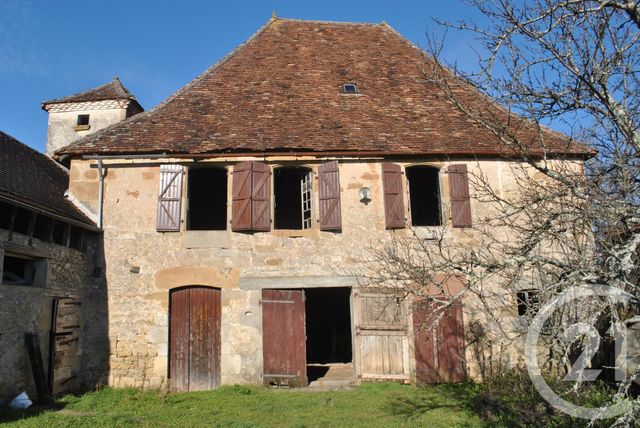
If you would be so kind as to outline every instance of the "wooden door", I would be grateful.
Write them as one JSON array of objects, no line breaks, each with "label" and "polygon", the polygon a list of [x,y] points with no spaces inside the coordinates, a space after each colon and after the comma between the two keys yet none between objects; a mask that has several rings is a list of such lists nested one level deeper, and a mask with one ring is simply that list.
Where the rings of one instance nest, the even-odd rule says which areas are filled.
[{"label": "wooden door", "polygon": [[306,361],[305,304],[303,290],[282,290],[266,289],[262,291],[263,346],[263,358],[264,370],[263,379],[266,384],[284,384],[290,386],[307,386]]},{"label": "wooden door", "polygon": [[204,287],[188,287],[171,291],[170,297],[170,382],[172,391],[186,391],[211,390],[218,386],[220,381],[220,326],[221,304],[219,289]]},{"label": "wooden door", "polygon": [[398,299],[389,293],[370,291],[355,294],[356,350],[357,372],[360,378],[365,379],[410,381],[409,359],[408,330],[407,318],[404,301]]},{"label": "wooden door", "polygon": [[79,298],[55,298],[52,303],[52,322],[50,334],[49,367],[49,388],[55,397],[71,391],[78,365],[78,347],[80,328],[80,319],[81,303]]},{"label": "wooden door", "polygon": [[450,306],[435,328],[431,328],[437,315],[433,310],[433,304],[425,300],[417,303],[413,313],[414,342],[416,361],[416,383],[462,382],[465,377],[465,367],[463,329],[462,308],[460,304],[456,303]]}]

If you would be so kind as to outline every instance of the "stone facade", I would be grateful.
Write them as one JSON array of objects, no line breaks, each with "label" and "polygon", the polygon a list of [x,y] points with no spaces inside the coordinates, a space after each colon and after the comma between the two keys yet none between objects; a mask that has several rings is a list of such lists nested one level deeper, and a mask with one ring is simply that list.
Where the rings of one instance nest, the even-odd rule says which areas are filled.
[{"label": "stone facade", "polygon": [[[9,234],[6,230],[0,229],[0,273],[3,269],[2,262],[6,251],[36,254],[46,259],[46,283],[43,287],[0,284],[0,346],[2,353],[0,360],[0,401],[10,399],[21,391],[27,391],[30,397],[36,397],[35,385],[25,343],[25,333],[37,333],[45,366],[45,373],[48,372],[51,323],[52,319],[52,303],[54,299],[78,298],[82,302],[83,293],[92,292],[86,288],[90,280],[87,275],[87,268],[93,264],[83,252],[64,246],[45,242],[16,233]],[[83,361],[86,356],[92,355],[93,351],[86,346],[80,333],[81,339],[76,347],[77,352],[71,364],[74,378],[70,380],[68,386],[70,390],[74,390],[87,380],[82,377],[83,365],[89,370],[95,360]],[[85,325],[81,323],[80,330],[84,330]],[[95,242],[89,246],[96,248]]]},{"label": "stone facade", "polygon": [[[262,383],[262,315],[260,301],[262,288],[358,287],[357,270],[367,258],[370,246],[395,234],[411,233],[407,230],[386,231],[380,159],[339,159],[342,216],[342,230],[336,233],[320,231],[317,222],[317,185],[313,190],[313,228],[305,230],[272,230],[268,232],[234,233],[229,225],[225,231],[186,231],[183,223],[180,232],[156,232],[156,219],[160,163],[181,163],[186,166],[193,165],[192,161],[176,159],[122,161],[105,159],[104,208],[104,245],[108,299],[109,365],[109,384],[115,386],[141,386],[162,387],[168,382],[169,290],[188,285],[203,285],[220,288],[222,297],[221,342],[221,383]],[[445,172],[450,161],[407,159],[396,161],[403,166],[426,164],[440,168],[443,225],[447,238],[460,245],[476,245],[473,229],[452,229],[449,208],[449,179]],[[91,161],[73,160],[71,164],[70,194],[93,212],[97,210],[98,180],[95,168],[91,168]],[[465,163],[471,173],[482,171],[499,190],[513,188],[513,178],[507,161],[495,159],[478,160],[458,159],[454,163]],[[311,157],[274,157],[265,160],[272,166],[296,164],[309,167],[316,171],[322,160]],[[197,162],[225,166],[231,174],[235,162],[244,159],[225,158]],[[482,315],[473,302],[465,302],[465,323]],[[371,203],[360,202],[359,190],[364,187],[371,188]],[[473,216],[483,216],[487,209],[471,198]],[[415,230],[427,239],[434,232],[432,227],[420,227]],[[231,219],[232,180],[228,180],[228,219]],[[513,307],[505,309],[505,323],[516,316]],[[476,371],[472,355],[468,350],[467,363],[471,373]],[[409,357],[413,349],[411,325],[407,333]],[[360,349],[354,348],[355,372],[359,373],[358,361]],[[517,360],[518,351],[514,348],[503,358]],[[182,211],[184,220],[185,201],[183,197]],[[408,358],[410,366],[414,369],[412,359]],[[403,184],[406,195],[406,179]]]}]

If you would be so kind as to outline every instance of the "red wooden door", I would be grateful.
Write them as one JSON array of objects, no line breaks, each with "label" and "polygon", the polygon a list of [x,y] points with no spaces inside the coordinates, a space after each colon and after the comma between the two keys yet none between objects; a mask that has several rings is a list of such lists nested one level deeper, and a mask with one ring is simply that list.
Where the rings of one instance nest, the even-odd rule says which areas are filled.
[{"label": "red wooden door", "polygon": [[306,345],[304,292],[300,290],[274,290],[266,289],[262,291],[263,333],[263,343],[264,383],[272,383],[285,384],[291,386],[307,386],[306,363]]},{"label": "red wooden door", "polygon": [[458,302],[450,306],[435,328],[430,327],[434,322],[437,315],[433,311],[433,303],[423,301],[416,304],[413,313],[414,343],[416,362],[416,382],[420,384],[446,382],[462,382],[465,377],[465,369],[462,308]]},{"label": "red wooden door", "polygon": [[170,379],[172,391],[183,391],[209,390],[218,386],[220,378],[220,315],[221,311],[220,290],[206,287],[188,287],[172,291],[170,295]]}]

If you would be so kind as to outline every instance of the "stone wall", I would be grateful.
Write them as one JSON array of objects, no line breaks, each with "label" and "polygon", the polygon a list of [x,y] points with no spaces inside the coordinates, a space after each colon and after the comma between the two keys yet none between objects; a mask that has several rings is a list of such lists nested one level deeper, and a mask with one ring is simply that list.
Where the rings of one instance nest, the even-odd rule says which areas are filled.
[{"label": "stone wall", "polygon": [[[205,285],[222,288],[222,356],[221,371],[222,383],[261,383],[262,351],[260,289],[268,286],[281,288],[333,286],[359,286],[354,276],[370,247],[394,234],[407,234],[409,230],[387,231],[385,225],[380,160],[340,159],[340,174],[342,214],[342,232],[320,232],[317,223],[317,185],[314,189],[313,228],[300,231],[276,230],[262,233],[234,233],[229,230],[204,232],[184,231],[160,233],[155,230],[160,163],[183,162],[187,167],[191,162],[175,159],[164,160],[105,161],[107,168],[104,193],[104,248],[107,265],[110,365],[109,384],[117,386],[163,386],[167,383],[169,289],[187,285]],[[95,213],[97,207],[98,177],[90,161],[74,160],[71,165],[70,191],[74,197]],[[476,245],[475,234],[467,229],[450,228],[449,187],[445,161],[424,162],[441,168],[441,189],[444,225],[447,237],[460,245]],[[483,172],[498,189],[514,181],[503,160],[469,160],[454,163],[466,163],[470,171]],[[275,166],[293,162],[316,169],[320,161],[310,158],[274,158],[268,160]],[[358,192],[364,186],[372,190],[371,203],[360,203]],[[478,315],[473,301],[466,304],[465,322]],[[230,168],[236,160],[232,158],[198,162],[218,163]],[[473,216],[480,216],[486,208],[472,199]],[[405,166],[421,163],[413,160],[397,162]],[[427,237],[431,232],[429,228],[418,228]],[[505,317],[514,317],[512,308],[505,311]],[[227,219],[231,219],[231,206],[229,202]],[[508,359],[518,358],[516,349]],[[230,200],[232,179],[227,192]],[[185,207],[183,196],[183,220]]]},{"label": "stone wall", "polygon": [[[46,287],[10,285],[0,283],[0,359],[0,402],[10,399],[18,393],[26,390],[32,398],[37,397],[24,337],[25,333],[38,333],[46,372],[48,365],[49,336],[51,327],[52,303],[55,296],[62,297],[69,294],[82,295],[86,284],[86,259],[83,253],[74,249],[33,239],[29,241],[28,237],[15,233],[10,236],[6,230],[0,229],[0,271],[6,249],[10,247],[12,252],[19,252],[21,248],[26,252],[36,252],[47,258]],[[79,373],[85,345],[81,339],[77,347],[78,353],[73,364]],[[73,390],[78,386],[79,376],[70,385]]]}]

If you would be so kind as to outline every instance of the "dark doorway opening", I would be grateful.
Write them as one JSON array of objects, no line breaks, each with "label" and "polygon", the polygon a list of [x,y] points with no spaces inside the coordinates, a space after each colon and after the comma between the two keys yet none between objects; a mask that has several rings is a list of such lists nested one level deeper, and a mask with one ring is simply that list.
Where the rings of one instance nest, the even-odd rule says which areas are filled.
[{"label": "dark doorway opening", "polygon": [[351,288],[339,287],[341,288],[317,288],[305,289],[306,332],[307,340],[307,375],[310,382],[323,377],[339,378],[350,380],[353,376],[352,337],[350,301]]},{"label": "dark doorway opening", "polygon": [[222,168],[193,168],[189,169],[188,184],[187,229],[190,230],[225,230],[227,226],[227,171]]},{"label": "dark doorway opening", "polygon": [[274,215],[275,219],[274,223],[276,229],[306,229],[311,227],[311,172],[308,168],[292,167],[277,168],[274,172],[274,196],[275,200]]},{"label": "dark doorway opening", "polygon": [[437,226],[441,225],[439,171],[437,168],[424,166],[414,166],[406,169],[406,173],[409,186],[411,221],[413,226]]}]

